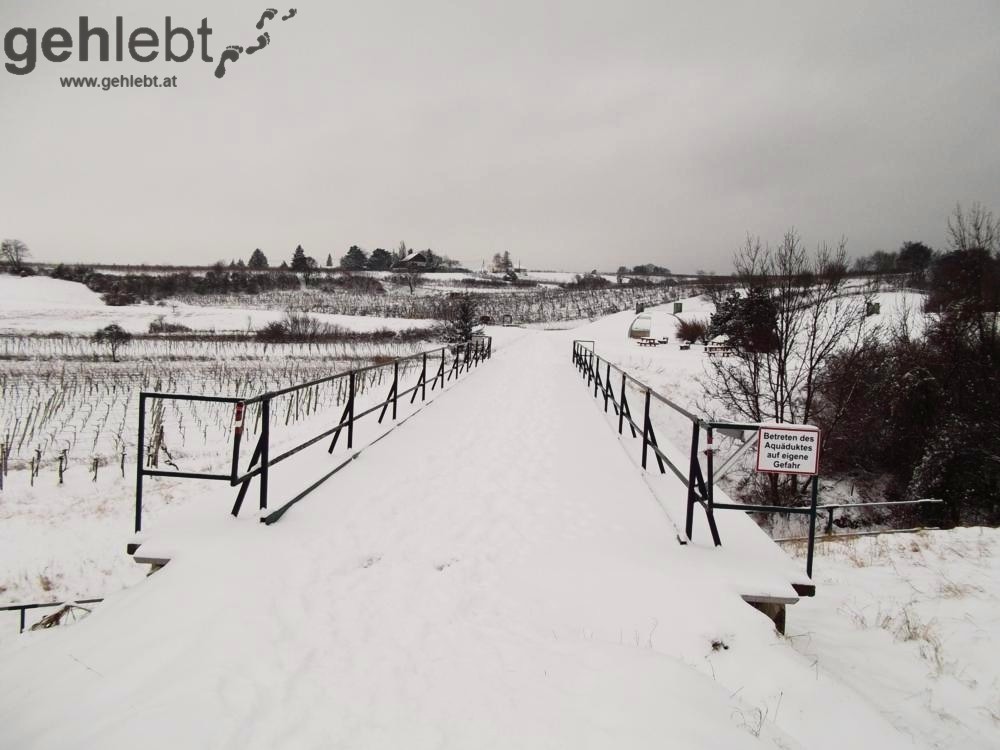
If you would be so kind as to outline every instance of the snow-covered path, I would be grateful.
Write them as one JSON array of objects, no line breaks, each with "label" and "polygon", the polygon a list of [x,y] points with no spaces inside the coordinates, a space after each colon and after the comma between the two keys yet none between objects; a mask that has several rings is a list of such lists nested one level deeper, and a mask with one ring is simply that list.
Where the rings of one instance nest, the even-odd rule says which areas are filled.
[{"label": "snow-covered path", "polygon": [[[694,564],[697,554],[676,544],[673,528],[569,365],[569,334],[530,333],[500,351],[493,360],[375,446],[272,526],[224,519],[202,533],[173,541],[171,564],[138,586],[114,596],[77,626],[26,635],[0,654],[0,746],[23,748],[293,748],[676,747],[680,748],[914,746],[849,690],[830,680],[774,633],[771,622],[742,602],[725,577]],[[828,724],[824,717],[847,713],[853,721]]]}]

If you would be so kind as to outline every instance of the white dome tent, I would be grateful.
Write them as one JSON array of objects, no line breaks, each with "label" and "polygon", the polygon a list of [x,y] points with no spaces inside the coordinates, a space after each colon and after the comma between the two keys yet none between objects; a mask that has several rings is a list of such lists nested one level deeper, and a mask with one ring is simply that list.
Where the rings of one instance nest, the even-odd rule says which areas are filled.
[{"label": "white dome tent", "polygon": [[672,313],[658,310],[647,310],[635,316],[628,329],[628,335],[629,339],[653,338],[660,342],[672,338],[675,334],[676,325],[679,318]]}]

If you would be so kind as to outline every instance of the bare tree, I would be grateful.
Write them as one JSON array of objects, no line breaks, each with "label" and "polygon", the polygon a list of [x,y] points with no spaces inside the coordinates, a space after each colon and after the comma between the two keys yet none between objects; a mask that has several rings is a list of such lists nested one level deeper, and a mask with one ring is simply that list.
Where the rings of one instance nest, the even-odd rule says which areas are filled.
[{"label": "bare tree", "polygon": [[128,345],[132,339],[132,335],[117,324],[111,324],[95,332],[92,338],[95,343],[103,345],[108,349],[113,361],[117,362],[117,355],[120,349]]},{"label": "bare tree", "polygon": [[[796,233],[790,230],[775,249],[763,245],[759,238],[749,238],[733,259],[742,292],[740,298],[730,298],[738,316],[741,306],[750,318],[721,326],[744,332],[734,342],[733,356],[710,360],[709,394],[738,416],[756,422],[807,423],[815,416],[818,374],[835,353],[854,352],[868,345],[874,332],[864,323],[871,289],[849,288],[846,283],[846,242],[842,239],[834,248],[822,244],[811,257]],[[771,478],[771,499],[778,500],[778,477]],[[718,313],[713,323],[719,325]]]},{"label": "bare tree", "polygon": [[948,220],[949,243],[952,250],[962,250],[981,249],[994,254],[1000,252],[1000,218],[994,218],[993,214],[978,203],[974,203],[967,211],[962,208],[961,204],[957,204],[954,213]]},{"label": "bare tree", "polygon": [[26,244],[18,239],[4,239],[0,245],[0,257],[6,265],[15,270],[22,268],[30,254],[30,250]]}]

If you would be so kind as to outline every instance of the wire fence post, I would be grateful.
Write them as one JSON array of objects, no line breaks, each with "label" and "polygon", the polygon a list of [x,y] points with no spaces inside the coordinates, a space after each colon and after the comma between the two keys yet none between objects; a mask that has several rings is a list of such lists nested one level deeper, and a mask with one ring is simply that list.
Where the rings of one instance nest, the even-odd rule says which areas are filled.
[{"label": "wire fence post", "polygon": [[265,397],[262,402],[261,425],[261,463],[259,495],[259,507],[261,511],[267,509],[268,497],[269,448],[270,416],[270,397]]},{"label": "wire fence post", "polygon": [[136,496],[134,526],[135,533],[139,533],[141,529],[142,508],[143,494],[145,428],[146,395],[140,392],[139,399],[138,432],[137,437]]}]

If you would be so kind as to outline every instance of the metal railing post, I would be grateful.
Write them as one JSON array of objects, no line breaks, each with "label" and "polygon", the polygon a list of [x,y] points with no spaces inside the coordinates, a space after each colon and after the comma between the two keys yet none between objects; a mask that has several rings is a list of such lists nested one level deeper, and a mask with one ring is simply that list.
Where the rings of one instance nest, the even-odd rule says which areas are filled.
[{"label": "metal railing post", "polygon": [[237,479],[239,472],[239,453],[242,437],[245,405],[241,402],[235,405],[236,413],[236,418],[234,429],[234,441],[230,475],[231,477],[230,482],[234,487],[237,483]]},{"label": "metal railing post", "polygon": [[420,379],[419,381],[421,385],[421,399],[422,401],[426,400],[426,385],[427,363],[427,353],[425,352],[422,356],[422,369]]},{"label": "metal railing post", "polygon": [[598,394],[598,390],[600,383],[599,370],[600,358],[595,356],[595,365],[594,388],[594,397],[597,398]]},{"label": "metal railing post", "polygon": [[353,449],[353,435],[355,407],[355,372],[352,370],[349,377],[349,389],[348,412],[348,449]]},{"label": "metal railing post", "polygon": [[606,368],[606,374],[604,386],[603,390],[604,392],[604,410],[606,414],[608,410],[608,405],[610,386],[610,364],[608,361]]},{"label": "metal railing post", "polygon": [[618,429],[619,435],[623,434],[623,425],[625,413],[626,381],[626,377],[624,372],[622,372],[621,383],[621,389],[619,403],[619,420]]},{"label": "metal railing post", "polygon": [[644,423],[642,441],[643,439],[642,452],[642,468],[647,469],[647,457],[649,442],[650,418],[650,402],[651,398],[649,389],[647,388],[645,393],[644,414]]},{"label": "metal railing post", "polygon": [[398,359],[394,361],[394,372],[392,390],[393,397],[392,404],[392,419],[396,421],[397,415],[397,402],[398,398],[397,394],[398,388],[398,372],[399,362]]},{"label": "metal railing post", "polygon": [[693,533],[693,526],[694,506],[696,502],[696,492],[695,487],[697,479],[696,477],[698,461],[697,453],[699,441],[699,422],[693,422],[691,453],[689,467],[688,488],[687,507],[685,523],[685,532],[688,539],[691,540]]},{"label": "metal railing post", "polygon": [[814,476],[812,480],[811,503],[810,510],[808,547],[807,550],[807,563],[806,568],[807,576],[812,579],[816,524],[818,497],[818,476]]},{"label": "metal railing post", "polygon": [[144,466],[146,395],[140,392],[139,399],[139,418],[137,441],[136,493],[134,527],[135,533],[139,533],[141,528],[143,490]]},{"label": "metal railing post", "polygon": [[707,450],[706,454],[707,482],[707,511],[710,515],[713,513],[714,493],[714,447],[713,443],[714,431],[712,427],[708,426],[706,430]]},{"label": "metal railing post", "polygon": [[268,497],[269,448],[270,416],[270,397],[265,397],[262,402],[261,431],[261,463],[259,495],[259,508],[263,510],[267,509]]}]

